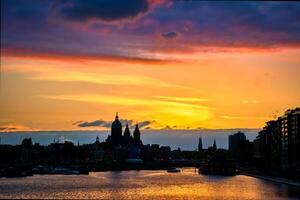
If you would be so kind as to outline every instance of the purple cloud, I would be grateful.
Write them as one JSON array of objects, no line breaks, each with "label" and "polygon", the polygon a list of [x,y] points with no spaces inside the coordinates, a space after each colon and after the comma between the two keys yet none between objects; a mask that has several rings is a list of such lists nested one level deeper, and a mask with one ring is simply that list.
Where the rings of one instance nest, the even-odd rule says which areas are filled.
[{"label": "purple cloud", "polygon": [[168,39],[173,39],[177,37],[179,35],[175,32],[166,32],[168,33],[163,33],[162,36],[163,38]]},{"label": "purple cloud", "polygon": [[[72,1],[28,0],[24,1],[18,0],[6,0],[1,2],[1,48],[8,49],[19,49],[38,53],[43,52],[52,54],[105,56],[135,57],[141,50],[150,52],[172,50],[189,52],[194,50],[194,47],[227,47],[272,48],[289,47],[300,48],[300,4],[292,2],[232,2],[228,3],[218,2],[188,1],[174,1],[170,7],[165,4],[153,8],[153,1],[143,0],[120,0],[84,1],[76,0]],[[163,44],[157,36],[165,38],[176,38],[175,42]],[[127,23],[120,25],[114,22],[133,19],[133,23]],[[59,16],[58,21],[54,16]],[[90,22],[93,18],[96,22]],[[180,37],[177,36],[180,31]],[[113,22],[112,24],[106,22]]]},{"label": "purple cloud", "polygon": [[[110,128],[112,123],[112,121],[96,120],[95,121],[87,122],[82,121],[78,121],[78,123],[73,123],[73,125],[77,125],[79,127],[97,127]],[[130,128],[134,128],[136,124],[135,121],[126,119],[120,119],[120,121],[124,127],[127,123]],[[149,125],[155,121],[140,121],[142,122],[138,122],[139,127],[141,128],[145,127]]]},{"label": "purple cloud", "polygon": [[68,20],[82,22],[94,19],[99,20],[110,22],[115,21],[126,19],[132,19],[136,17],[141,14],[145,14],[150,8],[150,2],[146,0],[132,0],[128,1],[120,0],[95,0],[91,1],[79,0],[68,0],[66,1],[60,1],[55,3],[54,8],[62,17]]}]

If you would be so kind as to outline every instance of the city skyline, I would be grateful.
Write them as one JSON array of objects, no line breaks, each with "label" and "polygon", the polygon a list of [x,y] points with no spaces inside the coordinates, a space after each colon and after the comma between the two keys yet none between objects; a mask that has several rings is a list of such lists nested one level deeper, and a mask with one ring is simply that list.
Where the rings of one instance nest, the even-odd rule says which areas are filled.
[{"label": "city skyline", "polygon": [[[142,129],[171,129],[186,130],[248,128],[255,129],[263,127],[265,122],[280,116],[289,108],[299,107],[300,64],[299,35],[299,4],[290,2],[232,2],[232,7],[220,2],[170,1],[140,0],[124,5],[111,3],[107,1],[95,1],[89,6],[83,1],[62,2],[42,1],[1,1],[1,68],[0,131],[65,130],[107,130],[116,111],[120,113],[124,122],[142,124]],[[95,12],[101,10],[107,12]]]},{"label": "city skyline", "polygon": [[237,199],[242,200],[255,199],[298,199],[300,195],[300,58],[300,1],[230,1],[208,0],[1,0],[0,121],[0,199],[173,199]]}]

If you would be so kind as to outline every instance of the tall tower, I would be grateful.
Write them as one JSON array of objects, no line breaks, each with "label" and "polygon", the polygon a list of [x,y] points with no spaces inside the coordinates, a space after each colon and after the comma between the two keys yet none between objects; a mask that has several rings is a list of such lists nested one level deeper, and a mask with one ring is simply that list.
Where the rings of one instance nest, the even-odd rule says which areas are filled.
[{"label": "tall tower", "polygon": [[131,140],[131,136],[130,131],[127,123],[126,125],[126,129],[125,127],[123,138],[124,140],[123,141],[125,145],[129,145]]},{"label": "tall tower", "polygon": [[217,149],[216,140],[214,139],[213,145],[213,149],[217,150],[215,149]]},{"label": "tall tower", "polygon": [[137,123],[133,134],[133,138],[135,145],[140,145],[141,143],[140,137],[140,133],[139,128]]},{"label": "tall tower", "polygon": [[202,141],[202,139],[200,135],[199,137],[198,146],[198,150],[199,152],[203,150]]},{"label": "tall tower", "polygon": [[116,113],[115,119],[113,123],[112,122],[111,131],[112,143],[115,145],[119,145],[121,143],[122,137],[122,126],[121,122],[120,122],[118,117],[118,113]]}]

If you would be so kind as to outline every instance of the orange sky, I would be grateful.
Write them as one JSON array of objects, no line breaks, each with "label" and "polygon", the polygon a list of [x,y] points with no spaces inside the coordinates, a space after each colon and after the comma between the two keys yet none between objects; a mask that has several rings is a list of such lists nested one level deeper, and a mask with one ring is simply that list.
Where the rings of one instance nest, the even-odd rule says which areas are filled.
[{"label": "orange sky", "polygon": [[[144,124],[142,128],[153,129],[185,129],[262,128],[265,122],[282,115],[285,110],[300,106],[300,31],[299,27],[300,7],[298,3],[286,2],[226,2],[147,0],[113,1],[40,1],[36,0],[20,1],[8,1],[1,1],[1,66],[0,131],[31,130],[49,130],[104,129],[114,118],[115,112],[119,112],[120,118]],[[79,126],[87,121],[90,126]],[[95,127],[95,120],[99,120]]]},{"label": "orange sky", "polygon": [[[66,129],[80,129],[72,124],[77,121],[112,120],[116,111],[120,113],[121,118],[137,121],[151,120],[150,128],[163,128],[167,126],[178,129],[195,128],[258,128],[263,126],[265,122],[283,113],[286,109],[296,107],[300,100],[299,90],[300,82],[299,76],[300,72],[300,51],[293,49],[285,49],[277,51],[256,51],[212,52],[208,53],[198,52],[186,55],[168,54],[168,58],[178,60],[178,62],[159,64],[148,63],[143,61],[118,60],[110,59],[106,60],[86,57],[79,59],[67,58],[23,56],[11,54],[4,54],[1,58],[2,73],[0,126],[11,126],[22,130],[27,129],[51,129],[55,130]],[[84,129],[96,129],[100,127],[92,127]]]}]

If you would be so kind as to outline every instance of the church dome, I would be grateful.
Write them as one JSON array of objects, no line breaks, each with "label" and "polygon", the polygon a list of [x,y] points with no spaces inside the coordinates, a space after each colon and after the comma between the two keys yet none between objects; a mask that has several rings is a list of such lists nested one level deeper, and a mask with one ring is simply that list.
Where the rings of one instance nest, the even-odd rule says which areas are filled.
[{"label": "church dome", "polygon": [[111,128],[116,129],[120,129],[121,128],[122,130],[122,125],[118,118],[118,115],[116,115],[114,122],[112,124]]}]

